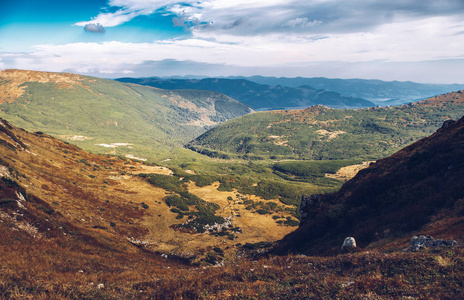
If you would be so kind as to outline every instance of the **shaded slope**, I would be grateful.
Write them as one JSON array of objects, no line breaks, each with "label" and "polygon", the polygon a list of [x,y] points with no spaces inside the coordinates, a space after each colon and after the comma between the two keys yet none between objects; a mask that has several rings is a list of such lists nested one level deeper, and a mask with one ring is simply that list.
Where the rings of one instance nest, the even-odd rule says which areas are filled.
[{"label": "shaded slope", "polygon": [[137,157],[144,151],[149,152],[150,148],[179,146],[202,133],[212,126],[252,111],[249,107],[224,95],[214,92],[182,91],[181,93],[142,86],[65,73],[53,73],[17,70],[5,70],[0,73],[0,85],[2,92],[0,103],[0,115],[21,127],[33,131],[42,131],[72,141],[73,136],[80,136],[85,142],[75,141],[89,150],[104,152],[104,148],[95,146],[95,144],[104,144],[121,143],[132,144]]},{"label": "shaded slope", "polygon": [[153,77],[155,78],[121,78],[116,80],[122,82],[127,82],[151,86],[166,89],[190,89],[209,90],[219,92],[225,94],[246,104],[257,110],[295,108],[302,108],[319,104],[328,106],[341,108],[352,107],[373,107],[374,103],[360,98],[352,97],[348,97],[335,92],[322,89],[315,89],[310,86],[306,85],[295,87],[288,87],[280,85],[272,85],[259,84],[248,80],[240,79],[228,79],[208,78],[199,80],[195,79],[164,79]]},{"label": "shaded slope", "polygon": [[308,199],[302,204],[304,217],[300,228],[280,242],[278,249],[281,253],[298,251],[315,254],[337,253],[346,235],[355,237],[361,247],[372,247],[381,246],[394,247],[397,241],[419,232],[443,238],[463,239],[464,232],[464,118],[451,124],[447,122],[434,134],[415,143],[359,172],[353,179],[344,184],[338,193]]},{"label": "shaded slope", "polygon": [[377,159],[391,154],[396,150],[435,131],[445,120],[458,118],[464,114],[464,95],[460,92],[453,92],[409,105],[385,108],[349,109],[343,110],[333,109],[322,106],[317,106],[302,110],[261,112],[248,115],[229,121],[210,130],[189,143],[188,147],[198,152],[214,156],[247,157],[287,159],[345,159],[360,158],[366,160]]}]

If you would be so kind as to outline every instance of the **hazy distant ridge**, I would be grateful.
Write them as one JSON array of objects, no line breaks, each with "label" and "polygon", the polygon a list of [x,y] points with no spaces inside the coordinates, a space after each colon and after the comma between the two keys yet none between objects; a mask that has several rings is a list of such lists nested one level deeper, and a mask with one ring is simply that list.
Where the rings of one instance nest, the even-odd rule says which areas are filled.
[{"label": "hazy distant ridge", "polygon": [[209,90],[219,92],[224,94],[250,106],[255,109],[262,110],[271,109],[304,108],[319,104],[331,107],[344,108],[352,108],[371,107],[376,105],[372,102],[357,97],[345,96],[335,92],[322,89],[316,89],[308,85],[303,85],[296,87],[290,87],[279,83],[273,84],[265,84],[257,83],[246,79],[233,79],[215,78],[193,79],[164,78],[153,77],[149,78],[120,78],[115,80],[122,82],[126,82],[150,86],[165,89],[188,89]]},{"label": "hazy distant ridge", "polygon": [[336,92],[351,97],[367,99],[381,105],[392,105],[403,104],[420,100],[437,95],[464,89],[464,84],[425,84],[408,81],[404,82],[360,79],[333,79],[320,77],[308,78],[298,77],[294,78],[278,77],[274,77],[253,76],[251,77],[227,77],[231,79],[246,79],[260,84],[275,85],[281,85],[289,87],[298,87],[304,85],[308,85],[317,89],[323,89]]}]

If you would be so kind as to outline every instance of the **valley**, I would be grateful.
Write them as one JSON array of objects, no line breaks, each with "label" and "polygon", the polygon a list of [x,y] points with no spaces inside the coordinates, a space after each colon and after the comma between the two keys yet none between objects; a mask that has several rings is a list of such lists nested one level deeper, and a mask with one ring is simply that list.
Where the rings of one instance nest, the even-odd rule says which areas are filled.
[{"label": "valley", "polygon": [[[107,243],[106,239],[111,238],[110,245],[116,244],[118,248],[127,248],[131,241],[140,241],[146,251],[178,257],[195,262],[205,258],[201,254],[208,247],[219,247],[227,252],[236,253],[238,244],[262,242],[273,242],[291,232],[295,228],[276,223],[276,219],[284,218],[292,218],[293,206],[287,206],[277,201],[267,201],[278,212],[275,219],[267,212],[261,215],[243,203],[263,203],[263,199],[257,196],[242,194],[233,189],[229,191],[218,191],[219,182],[198,186],[192,180],[172,175],[172,171],[164,167],[146,165],[142,163],[112,156],[99,156],[85,152],[72,145],[62,142],[44,134],[30,133],[17,128],[2,120],[0,125],[2,154],[1,163],[3,169],[2,180],[13,185],[18,185],[24,190],[20,192],[24,197],[14,196],[22,201],[17,211],[27,210],[31,205],[42,210],[58,223],[64,218],[70,226],[93,237],[103,243]],[[169,198],[173,196],[184,199],[193,199],[194,203],[190,203],[180,212]],[[175,226],[197,220],[204,220],[194,229],[184,230]],[[68,230],[53,228],[52,236],[70,234]],[[215,224],[226,226],[222,229],[203,229]],[[43,199],[37,203],[26,199]],[[157,178],[157,182],[150,179]]]},{"label": "valley", "polygon": [[[460,90],[403,106],[356,109],[336,109],[318,105],[301,110],[255,112],[249,106],[216,92],[192,90],[167,90],[71,74],[15,70],[0,71],[0,235],[0,295],[5,298],[132,299],[223,299],[307,297],[352,299],[357,297],[398,298],[459,297],[463,292],[462,251],[462,143],[463,119],[452,122],[464,115],[464,96]],[[456,247],[427,249],[416,253],[403,252],[412,236],[420,234],[459,240]],[[340,246],[346,236],[355,236],[359,246],[353,252],[341,254]]]},{"label": "valley", "polygon": [[[65,73],[53,73],[19,70],[5,70],[0,72],[0,86],[4,92],[0,102],[0,116],[29,131],[40,131],[61,137],[80,146],[97,153],[119,152],[123,148],[121,155],[131,154],[136,157],[153,160],[161,153],[169,153],[173,147],[177,147],[199,135],[212,126],[238,116],[252,112],[251,108],[224,95],[213,92],[184,91],[176,92],[135,85],[119,83],[114,81]],[[109,152],[105,145],[112,145]]]}]

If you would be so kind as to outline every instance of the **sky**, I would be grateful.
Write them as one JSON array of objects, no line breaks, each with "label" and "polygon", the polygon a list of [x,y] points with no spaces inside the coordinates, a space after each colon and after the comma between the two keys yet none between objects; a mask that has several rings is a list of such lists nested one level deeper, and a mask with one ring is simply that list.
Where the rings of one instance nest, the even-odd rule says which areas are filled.
[{"label": "sky", "polygon": [[189,75],[212,76],[251,76],[355,78],[424,82],[429,83],[464,83],[464,0],[183,0],[0,0],[0,69],[22,69],[61,72],[69,72],[107,78]]}]

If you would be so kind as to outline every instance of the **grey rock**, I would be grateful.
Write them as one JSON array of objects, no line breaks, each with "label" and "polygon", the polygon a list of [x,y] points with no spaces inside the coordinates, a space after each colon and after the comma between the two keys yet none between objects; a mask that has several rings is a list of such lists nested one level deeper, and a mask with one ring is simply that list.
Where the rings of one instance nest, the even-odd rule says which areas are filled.
[{"label": "grey rock", "polygon": [[354,237],[346,237],[341,248],[341,251],[344,252],[350,252],[357,248],[356,243],[356,242]]},{"label": "grey rock", "polygon": [[435,239],[431,236],[427,235],[420,235],[418,236],[414,236],[411,240],[408,248],[407,248],[402,251],[409,252],[416,252],[421,250],[424,249],[432,247],[455,246],[458,244],[455,240],[451,240]]}]

